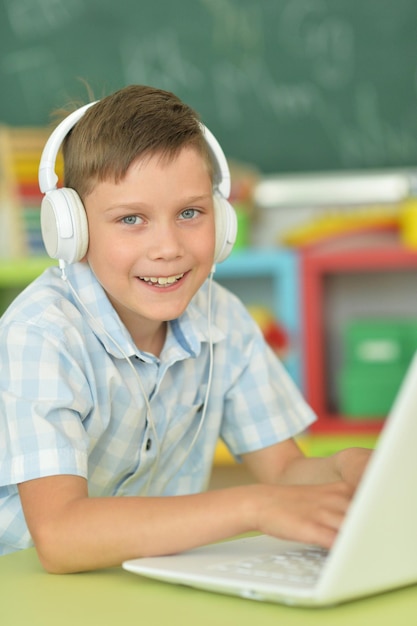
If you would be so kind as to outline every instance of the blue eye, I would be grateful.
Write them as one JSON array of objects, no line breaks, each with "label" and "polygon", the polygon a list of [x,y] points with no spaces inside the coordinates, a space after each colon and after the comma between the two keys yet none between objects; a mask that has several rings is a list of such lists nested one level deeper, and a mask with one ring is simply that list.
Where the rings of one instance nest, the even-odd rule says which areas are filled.
[{"label": "blue eye", "polygon": [[140,217],[135,215],[130,215],[123,218],[121,219],[122,223],[129,225],[135,225],[141,222],[142,221]]},{"label": "blue eye", "polygon": [[194,218],[198,213],[199,212],[195,209],[193,208],[189,208],[182,211],[181,216],[183,219],[188,220]]}]

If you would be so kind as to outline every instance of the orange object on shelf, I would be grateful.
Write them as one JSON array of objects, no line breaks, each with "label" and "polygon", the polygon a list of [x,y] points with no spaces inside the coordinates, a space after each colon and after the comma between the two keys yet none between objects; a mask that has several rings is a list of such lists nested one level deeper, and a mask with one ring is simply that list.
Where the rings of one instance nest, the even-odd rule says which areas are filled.
[{"label": "orange object on shelf", "polygon": [[267,343],[281,359],[285,359],[287,353],[289,348],[289,338],[288,334],[281,324],[277,320],[271,311],[267,307],[253,305],[248,307],[249,312],[259,326]]},{"label": "orange object on shelf", "polygon": [[385,206],[376,206],[362,207],[350,210],[342,209],[324,212],[312,220],[297,226],[288,231],[281,238],[285,245],[300,247],[315,246],[327,241],[356,234],[385,231],[398,231],[400,226],[400,213],[397,205],[389,205]]}]

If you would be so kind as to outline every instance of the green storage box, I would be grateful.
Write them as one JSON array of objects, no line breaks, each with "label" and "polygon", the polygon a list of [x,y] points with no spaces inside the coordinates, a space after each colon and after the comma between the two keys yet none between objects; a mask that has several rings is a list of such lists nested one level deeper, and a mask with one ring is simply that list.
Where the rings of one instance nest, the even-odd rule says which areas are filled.
[{"label": "green storage box", "polygon": [[381,364],[377,365],[355,365],[342,368],[339,380],[339,397],[341,410],[347,419],[380,419],[386,417],[390,410],[407,369],[403,364]]},{"label": "green storage box", "polygon": [[411,359],[417,348],[417,319],[401,318],[365,318],[352,321],[345,327],[343,335],[344,361],[338,377],[338,385],[340,409],[347,419],[368,419],[385,417],[389,412],[406,372]]},{"label": "green storage box", "polygon": [[417,345],[417,322],[406,320],[371,319],[353,322],[346,327],[343,340],[345,351],[345,361],[350,364],[391,364],[408,363]]}]

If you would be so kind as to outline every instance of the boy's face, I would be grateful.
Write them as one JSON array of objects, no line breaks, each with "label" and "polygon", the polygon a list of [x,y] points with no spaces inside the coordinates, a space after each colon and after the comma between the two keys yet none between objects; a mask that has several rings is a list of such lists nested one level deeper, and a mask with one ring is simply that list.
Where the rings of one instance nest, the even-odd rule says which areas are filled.
[{"label": "boy's face", "polygon": [[214,211],[212,193],[212,183],[206,161],[194,148],[186,147],[173,160],[165,160],[156,155],[151,158],[134,162],[129,169],[125,178],[117,184],[109,181],[99,182],[84,201],[89,225],[89,246],[86,258],[117,312],[140,348],[148,335],[157,333],[165,321],[176,318],[183,313],[192,298],[209,274],[213,263],[215,240]]}]

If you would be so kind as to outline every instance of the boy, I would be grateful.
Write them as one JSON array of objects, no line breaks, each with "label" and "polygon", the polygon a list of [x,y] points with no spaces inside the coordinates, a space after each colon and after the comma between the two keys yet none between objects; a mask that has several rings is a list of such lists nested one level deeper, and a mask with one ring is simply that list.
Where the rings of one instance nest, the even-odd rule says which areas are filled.
[{"label": "boy", "polygon": [[[48,253],[60,259],[60,268],[49,269],[19,296],[2,318],[0,330],[1,439],[0,444],[0,553],[35,545],[42,564],[51,573],[73,572],[116,565],[130,557],[176,552],[252,530],[330,547],[369,455],[366,450],[350,449],[325,459],[305,459],[292,438],[315,419],[282,368],[266,346],[257,327],[237,299],[209,279],[213,263],[225,256],[214,249],[224,245],[223,212],[231,210],[218,192],[227,174],[193,111],[172,94],[148,87],[131,85],[87,108],[64,140],[65,190],[51,190],[51,182],[42,183],[44,172],[40,170],[41,187],[47,192],[42,209],[42,228]],[[218,436],[248,467],[258,483],[205,493]]]}]

